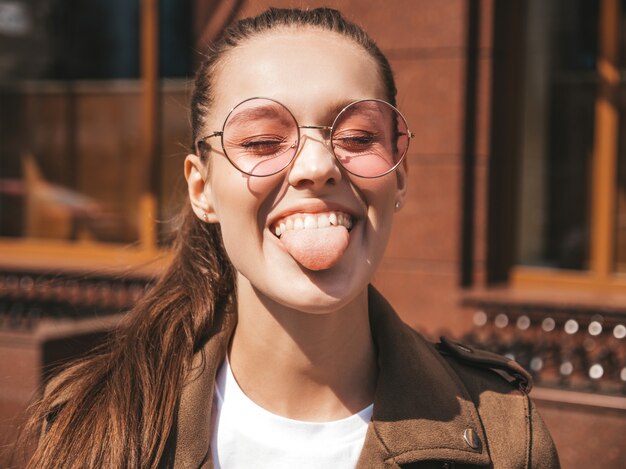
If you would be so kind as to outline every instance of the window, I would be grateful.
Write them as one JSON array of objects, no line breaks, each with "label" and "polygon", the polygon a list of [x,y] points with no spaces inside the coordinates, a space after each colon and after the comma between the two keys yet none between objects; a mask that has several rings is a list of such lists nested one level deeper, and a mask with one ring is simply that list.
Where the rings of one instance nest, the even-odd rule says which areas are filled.
[{"label": "window", "polygon": [[[0,2],[0,195],[0,256],[10,255],[18,250],[21,255],[34,256],[47,246],[61,256],[80,257],[81,248],[100,249],[105,260],[112,249],[126,254],[138,251],[154,252],[159,246],[159,220],[168,219],[175,213],[179,203],[175,188],[182,183],[182,160],[187,151],[189,136],[187,109],[188,78],[192,73],[193,34],[191,0],[162,0],[158,2],[140,2],[136,0],[50,0],[38,2],[14,0]],[[145,68],[147,60],[159,66],[150,77]],[[150,5],[158,9],[158,15],[150,16]]]},{"label": "window", "polygon": [[626,2],[618,0],[531,0],[522,3],[522,18],[513,19],[522,39],[512,39],[513,32],[501,33],[512,56],[519,53],[518,57],[506,59],[508,69],[496,73],[494,80],[504,79],[513,85],[500,92],[509,106],[499,113],[510,122],[502,125],[494,112],[494,133],[507,132],[507,144],[495,145],[494,154],[509,158],[500,172],[510,183],[509,191],[516,193],[506,208],[492,210],[490,215],[507,217],[506,209],[515,214],[510,221],[515,228],[508,238],[508,245],[513,247],[514,255],[507,262],[511,283],[515,286],[549,285],[580,288],[598,291],[626,291],[626,107],[623,79],[626,70]]}]

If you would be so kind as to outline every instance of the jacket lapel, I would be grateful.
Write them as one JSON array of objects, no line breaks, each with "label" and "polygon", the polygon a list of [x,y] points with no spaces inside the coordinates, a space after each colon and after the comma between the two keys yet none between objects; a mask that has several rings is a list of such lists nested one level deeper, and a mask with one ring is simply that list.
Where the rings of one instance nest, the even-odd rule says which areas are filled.
[{"label": "jacket lapel", "polygon": [[[479,465],[489,465],[491,461],[484,443],[486,440],[478,412],[461,381],[430,343],[403,323],[382,296],[372,287],[369,292],[370,324],[378,355],[379,375],[374,401],[374,411],[358,467],[378,467],[383,460],[386,468],[418,461],[433,460]],[[464,441],[464,432],[468,429],[474,430],[482,443],[476,451]]]},{"label": "jacket lapel", "polygon": [[232,313],[226,313],[219,331],[205,345],[202,351],[195,355],[189,378],[182,391],[174,434],[175,444],[173,458],[173,468],[198,468],[209,469],[213,468],[210,451],[212,411],[216,374],[225,357],[228,344],[236,323],[236,315]]}]

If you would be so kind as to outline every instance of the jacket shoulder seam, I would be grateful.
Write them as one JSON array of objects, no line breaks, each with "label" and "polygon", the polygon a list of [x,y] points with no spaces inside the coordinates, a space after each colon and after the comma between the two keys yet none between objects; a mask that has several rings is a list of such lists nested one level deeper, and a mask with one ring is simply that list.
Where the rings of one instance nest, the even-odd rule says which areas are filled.
[{"label": "jacket shoulder seam", "polygon": [[520,365],[512,359],[490,352],[482,350],[463,344],[453,341],[446,337],[441,337],[439,343],[435,345],[436,348],[441,355],[449,357],[459,364],[488,371],[496,375],[511,385],[515,389],[526,395],[531,391],[533,383],[531,375]]}]

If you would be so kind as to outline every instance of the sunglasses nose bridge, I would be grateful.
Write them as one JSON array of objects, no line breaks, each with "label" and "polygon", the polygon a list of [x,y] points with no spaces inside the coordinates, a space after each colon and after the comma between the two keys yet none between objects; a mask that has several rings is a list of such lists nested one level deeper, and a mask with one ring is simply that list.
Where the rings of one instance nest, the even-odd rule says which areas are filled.
[{"label": "sunglasses nose bridge", "polygon": [[319,130],[322,137],[321,142],[327,146],[332,154],[333,152],[330,142],[332,130],[332,126],[314,125],[298,125],[299,137],[300,142],[298,147],[301,147],[304,142],[308,139],[320,142],[321,141],[308,135],[302,133],[302,130]]},{"label": "sunglasses nose bridge", "polygon": [[298,127],[301,129],[317,129],[331,131],[332,129],[332,127],[330,126],[314,125],[299,125]]},{"label": "sunglasses nose bridge", "polygon": [[[331,144],[332,126],[316,125],[298,125],[299,135],[299,140],[298,151],[300,151],[303,144],[309,139],[325,145],[330,153],[334,155],[334,151]],[[319,130],[322,137],[321,139],[302,133],[303,128],[305,130]]]},{"label": "sunglasses nose bridge", "polygon": [[314,125],[298,125],[298,129],[300,130],[305,129],[320,130],[321,132],[324,136],[325,140],[329,139],[332,132],[332,127],[330,126]]}]

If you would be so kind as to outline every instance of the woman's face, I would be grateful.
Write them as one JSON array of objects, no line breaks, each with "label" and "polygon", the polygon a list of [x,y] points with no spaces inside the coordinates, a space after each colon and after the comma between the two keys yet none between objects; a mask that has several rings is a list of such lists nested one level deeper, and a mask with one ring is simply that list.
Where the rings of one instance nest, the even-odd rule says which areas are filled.
[{"label": "woman's face", "polygon": [[[404,166],[382,177],[371,179],[360,178],[345,172],[334,158],[326,132],[318,129],[302,129],[299,147],[295,158],[289,166],[273,176],[259,177],[245,175],[233,166],[224,155],[218,138],[211,138],[210,172],[194,154],[186,158],[185,169],[192,205],[197,216],[220,223],[227,252],[237,271],[240,290],[249,286],[259,295],[288,307],[307,312],[330,312],[340,308],[364,293],[382,257],[387,242],[396,203],[403,203],[405,184]],[[293,114],[300,125],[331,125],[338,111],[351,102],[366,98],[386,99],[385,91],[375,62],[361,47],[336,34],[313,29],[287,29],[255,37],[229,52],[223,60],[213,80],[213,105],[201,134],[207,135],[221,128],[230,110],[244,100],[254,97],[270,98],[284,104]]]}]

